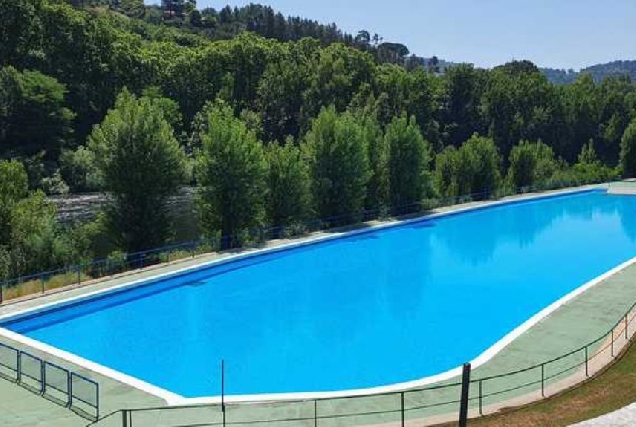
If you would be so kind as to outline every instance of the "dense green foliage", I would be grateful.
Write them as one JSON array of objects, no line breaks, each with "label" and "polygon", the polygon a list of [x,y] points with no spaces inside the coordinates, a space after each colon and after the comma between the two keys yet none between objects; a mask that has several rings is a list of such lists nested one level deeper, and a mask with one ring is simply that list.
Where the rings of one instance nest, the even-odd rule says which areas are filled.
[{"label": "dense green foliage", "polygon": [[78,262],[87,257],[90,244],[84,241],[74,241],[78,230],[63,230],[55,220],[55,208],[45,197],[41,191],[29,192],[27,174],[23,165],[16,161],[0,161],[0,279],[13,277],[38,270],[49,269],[73,262]]},{"label": "dense green foliage", "polygon": [[423,138],[413,116],[409,121],[406,116],[397,117],[387,126],[385,138],[389,153],[389,198],[392,207],[401,210],[410,205],[421,202],[425,197],[429,188],[429,178],[430,148],[428,144]]},{"label": "dense green foliage", "polygon": [[271,224],[278,226],[287,226],[301,223],[309,218],[311,210],[311,189],[310,170],[308,164],[303,157],[302,150],[291,141],[287,141],[286,145],[273,144],[269,145],[266,152],[268,168],[267,185],[269,192],[266,205],[267,216]]},{"label": "dense green foliage", "polygon": [[510,184],[515,188],[533,187],[538,184],[546,182],[551,178],[556,171],[558,166],[554,156],[553,150],[548,146],[540,141],[533,143],[524,141],[513,148],[510,154],[508,177]]},{"label": "dense green foliage", "polygon": [[625,131],[621,143],[621,152],[620,156],[621,160],[621,166],[625,175],[629,177],[636,177],[636,119],[634,119]]},{"label": "dense green foliage", "polygon": [[124,90],[101,124],[95,127],[89,138],[88,147],[94,157],[99,159],[98,168],[106,190],[110,193],[110,203],[106,210],[106,221],[112,238],[119,247],[127,251],[135,252],[163,245],[169,236],[171,228],[167,208],[168,198],[178,190],[185,177],[185,155],[174,136],[173,131],[158,103],[153,99],[145,97],[139,99]]},{"label": "dense green foliage", "polygon": [[501,166],[502,160],[497,148],[491,138],[481,137],[475,134],[458,149],[452,146],[448,147],[437,156],[435,175],[436,185],[441,196],[447,198],[469,195],[473,198],[478,199],[488,198],[500,188],[501,182]]},{"label": "dense green foliage", "polygon": [[314,202],[318,217],[326,219],[359,212],[363,209],[366,196],[366,187],[370,173],[363,127],[350,113],[338,114],[333,106],[322,110],[319,115],[314,121],[311,128],[306,137],[306,147],[310,162]]},{"label": "dense green foliage", "polygon": [[0,134],[0,145],[5,156],[16,157],[25,157],[35,155],[46,146],[50,159],[55,159],[63,145],[71,141],[72,133],[71,123],[73,119],[73,114],[65,105],[65,99],[66,88],[55,79],[36,71],[28,71],[20,72],[11,66],[0,69]]},{"label": "dense green foliage", "polygon": [[234,117],[230,107],[222,103],[207,105],[201,113],[204,119],[204,128],[200,136],[202,147],[197,162],[197,179],[202,188],[199,203],[203,228],[208,237],[227,237],[229,241],[223,241],[223,246],[234,246],[243,242],[250,237],[250,231],[264,224],[267,174],[267,166],[263,146],[253,131],[249,130],[244,122]]},{"label": "dense green foliage", "polygon": [[[0,159],[13,159],[0,167],[0,196],[5,202],[0,209],[0,258],[6,275],[44,268],[87,256],[93,237],[104,229],[119,250],[127,252],[158,246],[171,240],[167,203],[184,182],[195,188],[202,231],[206,237],[234,236],[222,243],[229,247],[262,237],[252,231],[263,226],[298,225],[309,218],[357,220],[365,210],[391,211],[398,206],[420,207],[432,198],[487,198],[523,187],[547,188],[588,183],[636,173],[635,144],[636,87],[628,78],[611,76],[599,82],[586,73],[567,86],[552,85],[534,64],[519,60],[486,71],[464,64],[443,70],[439,60],[414,58],[403,44],[386,42],[363,30],[354,37],[309,20],[285,18],[266,7],[252,5],[245,8],[197,11],[194,2],[183,2],[183,9],[163,19],[160,10],[135,0],[115,2],[116,12],[106,9],[99,0],[74,1],[75,8],[61,0],[0,0],[3,20],[0,51]],[[111,202],[100,222],[65,230],[57,222],[42,193],[107,191]]]}]

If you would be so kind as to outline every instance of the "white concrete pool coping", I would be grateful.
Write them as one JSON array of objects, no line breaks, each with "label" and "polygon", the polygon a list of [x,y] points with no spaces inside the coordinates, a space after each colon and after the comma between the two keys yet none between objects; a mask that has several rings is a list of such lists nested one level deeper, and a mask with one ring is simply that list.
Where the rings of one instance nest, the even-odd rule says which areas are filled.
[{"label": "white concrete pool coping", "polygon": [[[233,254],[214,260],[122,284],[49,303],[44,303],[40,305],[0,316],[0,321],[25,316],[121,291],[147,285],[160,280],[235,261],[288,250],[389,228],[393,228],[443,217],[505,205],[597,191],[607,189],[603,186],[588,187],[521,196],[461,207],[412,219],[388,222],[358,230],[306,238],[298,241],[274,247],[255,250],[244,253]],[[0,327],[0,337],[4,337],[59,358],[83,368],[105,376],[162,399],[170,406],[213,404],[221,403],[222,396],[195,398],[187,398],[102,365]],[[283,402],[373,395],[404,391],[426,386],[461,376],[462,366],[442,373],[413,381],[378,387],[330,392],[286,393],[224,396],[224,402],[229,403]],[[485,364],[517,338],[570,301],[610,277],[636,263],[635,257],[588,282],[548,306],[506,335],[470,363],[474,369]]]}]

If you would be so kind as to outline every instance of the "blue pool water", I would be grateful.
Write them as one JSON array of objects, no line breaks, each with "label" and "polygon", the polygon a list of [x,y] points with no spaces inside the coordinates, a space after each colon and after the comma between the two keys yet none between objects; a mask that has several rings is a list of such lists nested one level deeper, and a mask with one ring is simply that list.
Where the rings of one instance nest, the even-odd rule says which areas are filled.
[{"label": "blue pool water", "polygon": [[506,205],[438,218],[234,262],[29,317],[4,322],[2,326],[189,398],[220,394],[219,360],[226,360],[226,391],[234,394],[346,390],[404,382],[440,373],[473,359],[534,314],[591,279],[636,255],[636,197],[610,196],[598,191]]}]

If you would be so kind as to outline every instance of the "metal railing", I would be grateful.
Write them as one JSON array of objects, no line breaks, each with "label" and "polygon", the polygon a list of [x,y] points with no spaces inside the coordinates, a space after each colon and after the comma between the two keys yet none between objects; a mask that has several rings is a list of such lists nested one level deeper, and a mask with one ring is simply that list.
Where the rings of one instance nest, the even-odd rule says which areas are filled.
[{"label": "metal railing", "polygon": [[0,376],[63,407],[67,407],[86,419],[93,421],[99,419],[99,383],[34,355],[5,344],[0,343]]},{"label": "metal railing", "polygon": [[[314,232],[332,230],[347,226],[353,226],[369,221],[413,214],[420,214],[433,209],[476,201],[491,200],[509,196],[558,189],[553,187],[540,186],[519,188],[510,191],[500,192],[487,191],[458,196],[420,201],[399,206],[365,210],[319,219],[314,219],[284,226],[271,226],[251,229],[240,235],[230,235],[212,239],[207,238],[165,246],[160,248],[127,254],[74,264],[54,270],[27,275],[5,280],[0,283],[0,305],[25,296],[42,295],[50,291],[71,286],[78,286],[87,281],[132,271],[167,262],[225,249],[250,248],[262,246],[265,241],[276,239],[303,236]],[[603,184],[600,182],[588,184]]]},{"label": "metal railing", "polygon": [[[128,409],[118,410],[89,425],[103,427],[145,427],[264,426],[306,427],[357,426],[389,423],[393,425],[418,425],[457,420],[459,416],[462,391],[461,377],[426,387],[389,393],[326,399],[315,399],[281,402],[199,405]],[[541,400],[583,382],[604,369],[628,347],[636,330],[632,325],[636,317],[636,302],[607,332],[587,344],[557,357],[529,367],[497,375],[486,376],[480,375],[480,367],[474,370],[466,392],[467,402],[473,416],[480,416],[494,412],[503,407]]]}]

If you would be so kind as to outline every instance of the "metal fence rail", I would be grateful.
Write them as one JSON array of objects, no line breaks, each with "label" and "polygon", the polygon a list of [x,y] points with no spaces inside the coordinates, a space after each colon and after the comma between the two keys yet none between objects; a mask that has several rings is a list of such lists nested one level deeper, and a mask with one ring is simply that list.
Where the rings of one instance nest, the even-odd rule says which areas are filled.
[{"label": "metal fence rail", "polygon": [[99,386],[97,382],[33,355],[5,344],[0,343],[0,377],[13,382],[59,405],[69,408],[83,417],[92,421],[98,420],[100,415],[99,408]]},{"label": "metal fence rail", "polygon": [[[150,250],[78,263],[57,269],[4,280],[0,283],[0,305],[11,300],[27,295],[44,294],[50,290],[71,285],[80,285],[84,282],[124,272],[136,270],[174,260],[231,248],[251,248],[260,246],[267,240],[301,236],[314,232],[329,230],[379,219],[420,213],[433,209],[476,201],[493,200],[509,196],[558,189],[558,186],[548,188],[542,186],[518,188],[504,193],[496,194],[492,191],[485,191],[453,197],[433,199],[411,203],[405,205],[366,210],[280,226],[270,226],[251,229],[240,235],[230,235],[213,238],[202,238],[194,241],[184,242]],[[587,184],[604,184],[602,182]]]}]

